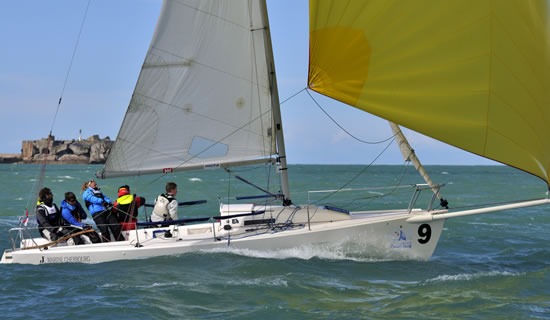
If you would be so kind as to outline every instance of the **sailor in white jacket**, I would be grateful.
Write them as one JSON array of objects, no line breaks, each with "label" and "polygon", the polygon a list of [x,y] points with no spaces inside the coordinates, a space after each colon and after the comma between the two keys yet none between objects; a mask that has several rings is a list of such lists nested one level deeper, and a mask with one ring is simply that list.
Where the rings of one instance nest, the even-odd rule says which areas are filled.
[{"label": "sailor in white jacket", "polygon": [[177,190],[177,184],[173,182],[168,182],[166,185],[166,193],[161,194],[156,198],[153,210],[151,216],[151,222],[160,222],[165,221],[178,220],[177,210],[178,206],[178,203],[175,197]]}]

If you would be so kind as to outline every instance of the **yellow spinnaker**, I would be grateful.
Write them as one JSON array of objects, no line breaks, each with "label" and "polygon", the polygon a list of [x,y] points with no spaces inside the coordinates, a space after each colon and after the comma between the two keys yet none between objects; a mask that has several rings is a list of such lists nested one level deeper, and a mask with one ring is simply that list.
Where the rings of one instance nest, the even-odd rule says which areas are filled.
[{"label": "yellow spinnaker", "polygon": [[313,90],[457,147],[531,173],[550,183],[550,24],[549,20],[550,6],[548,0],[400,0],[310,0],[310,61],[308,86]]}]

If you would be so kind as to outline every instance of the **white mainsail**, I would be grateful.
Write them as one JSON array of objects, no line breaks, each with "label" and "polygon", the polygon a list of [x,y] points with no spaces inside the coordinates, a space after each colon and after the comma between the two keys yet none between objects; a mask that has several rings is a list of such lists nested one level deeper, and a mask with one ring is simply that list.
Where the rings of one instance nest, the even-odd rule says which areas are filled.
[{"label": "white mainsail", "polygon": [[273,98],[270,77],[274,77],[273,64],[265,59],[271,56],[271,48],[266,46],[268,34],[266,17],[260,1],[241,0],[221,2],[213,0],[172,0],[164,3],[155,32],[124,120],[103,171],[97,174],[103,177],[124,176],[182,170],[270,161],[270,157],[277,154],[277,145],[283,143],[275,140],[274,121],[271,104],[278,103],[278,98]]}]

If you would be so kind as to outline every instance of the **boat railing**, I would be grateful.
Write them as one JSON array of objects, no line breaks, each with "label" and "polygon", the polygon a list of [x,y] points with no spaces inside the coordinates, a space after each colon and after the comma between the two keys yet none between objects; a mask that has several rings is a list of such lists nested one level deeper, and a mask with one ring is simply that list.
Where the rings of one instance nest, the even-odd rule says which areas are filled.
[{"label": "boat railing", "polygon": [[201,222],[213,222],[211,221],[217,222],[221,220],[230,219],[239,217],[243,217],[255,215],[259,215],[265,213],[265,209],[260,211],[255,211],[248,213],[242,213],[230,215],[204,217],[190,218],[181,219],[175,220],[162,221],[154,222],[137,222],[136,225],[144,227],[151,226],[161,226],[180,225],[184,225],[192,223]]},{"label": "boat railing", "polygon": [[264,194],[260,195],[236,196],[218,197],[218,205],[224,204],[228,205],[232,204],[241,203],[251,203],[261,205],[267,205],[276,202],[283,198],[281,194]]},{"label": "boat railing", "polygon": [[[174,220],[154,222],[135,222],[136,228],[133,230],[125,230],[130,232],[134,231],[136,232],[137,246],[139,246],[139,240],[137,232],[139,228],[138,227],[144,228],[153,227],[161,227],[187,225],[197,223],[210,223],[214,224],[224,220],[257,215],[261,215],[265,213],[265,210],[260,210],[244,213],[240,213],[229,215],[221,215],[205,217],[197,217]],[[23,240],[29,240],[33,241],[33,246],[38,246],[38,244],[34,242],[34,238],[38,236],[34,236],[30,233],[34,231],[38,231],[38,226],[35,225],[31,226],[22,226],[11,228],[8,235],[11,242],[11,246],[12,250],[16,250],[23,243],[28,243]],[[214,241],[217,237],[214,230]]]},{"label": "boat railing", "polygon": [[[375,198],[382,198],[394,194],[397,190],[404,189],[413,189],[413,193],[411,197],[408,201],[408,207],[407,211],[410,213],[414,208],[421,195],[422,191],[427,190],[433,190],[434,194],[429,200],[427,206],[428,211],[432,211],[435,201],[438,199],[439,189],[445,185],[436,185],[432,187],[427,184],[410,184],[408,185],[389,186],[379,187],[357,188],[327,189],[325,190],[312,190],[307,192],[307,198],[308,204],[319,204],[320,202],[330,198],[334,195],[344,193],[362,193],[367,192],[373,194],[373,195],[367,197],[361,196],[356,198],[355,201],[359,199],[366,200],[371,200]],[[322,200],[318,200],[319,197]]]},{"label": "boat railing", "polygon": [[25,240],[31,240],[33,243],[33,245],[39,245],[33,241],[35,237],[31,234],[34,230],[38,234],[38,226],[20,226],[18,227],[10,228],[8,231],[8,236],[10,240],[11,244],[11,249],[14,250]]},{"label": "boat railing", "polygon": [[432,196],[428,206],[427,211],[432,211],[434,206],[435,201],[438,199],[440,193],[440,189],[445,185],[443,184],[439,184],[432,186],[428,184],[415,184],[414,186],[413,184],[414,190],[414,191],[409,203],[408,210],[409,213],[411,213],[422,191],[426,190],[430,190],[433,191],[433,196]]},{"label": "boat railing", "polygon": [[8,232],[8,236],[10,240],[12,250],[15,250],[17,246],[16,244],[19,239],[19,241],[23,238],[22,233],[25,228],[17,227],[15,228],[10,228]]}]

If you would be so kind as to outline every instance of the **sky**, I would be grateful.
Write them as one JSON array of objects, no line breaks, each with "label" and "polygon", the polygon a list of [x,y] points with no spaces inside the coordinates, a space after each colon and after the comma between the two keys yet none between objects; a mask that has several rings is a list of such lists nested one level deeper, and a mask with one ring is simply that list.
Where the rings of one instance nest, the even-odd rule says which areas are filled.
[{"label": "sky", "polygon": [[[88,0],[2,0],[0,4],[0,37],[3,43],[0,56],[0,153],[20,153],[22,140],[36,140],[46,137],[51,132],[59,140],[77,139],[81,133],[83,139],[95,134],[115,139],[129,102],[155,26],[162,0],[91,0],[88,8]],[[267,0],[280,98],[287,155],[290,164],[370,164],[402,164],[403,160],[395,143],[386,149],[387,143],[373,145],[357,142],[357,138],[364,141],[381,141],[393,136],[387,122],[361,111],[312,93],[315,99],[338,124],[346,129],[353,137],[343,131],[319,109],[306,92],[308,52],[308,13],[307,0]],[[406,134],[417,155],[424,164],[445,165],[492,165],[496,163],[457,149],[405,129]],[[58,108],[58,100],[62,95],[62,101]],[[87,13],[81,29],[87,7]]]}]

